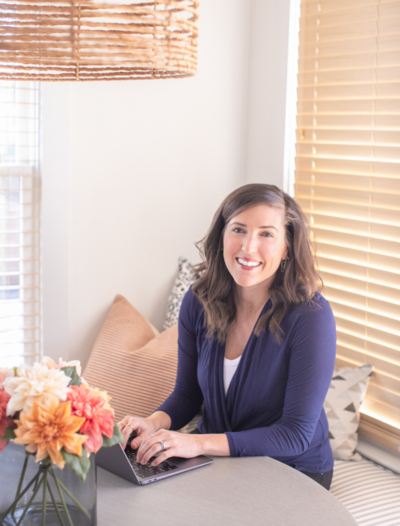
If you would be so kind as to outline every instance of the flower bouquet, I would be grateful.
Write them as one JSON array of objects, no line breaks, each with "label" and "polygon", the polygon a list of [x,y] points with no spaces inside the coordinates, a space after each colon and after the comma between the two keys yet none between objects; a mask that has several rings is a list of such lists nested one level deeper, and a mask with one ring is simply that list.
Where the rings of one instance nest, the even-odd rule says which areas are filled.
[{"label": "flower bouquet", "polygon": [[[12,448],[20,450],[15,444],[25,445],[25,457],[21,465],[21,471],[14,497],[7,502],[8,507],[0,510],[0,524],[16,526],[28,524],[59,524],[63,526],[92,525],[96,524],[96,480],[94,454],[103,446],[112,446],[123,441],[121,433],[114,421],[114,414],[106,392],[90,387],[81,376],[81,367],[78,361],[66,363],[60,360],[58,365],[51,358],[43,358],[41,362],[31,365],[23,364],[13,369],[0,369],[0,452],[12,441]],[[31,456],[38,464],[32,473]],[[85,492],[92,496],[88,503]],[[90,479],[88,488],[83,485]]]}]

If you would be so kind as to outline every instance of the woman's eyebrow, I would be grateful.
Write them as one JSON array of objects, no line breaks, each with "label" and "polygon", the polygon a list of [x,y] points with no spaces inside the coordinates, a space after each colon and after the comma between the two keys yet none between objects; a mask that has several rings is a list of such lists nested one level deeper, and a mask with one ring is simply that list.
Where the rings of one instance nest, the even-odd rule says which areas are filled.
[{"label": "woman's eyebrow", "polygon": [[[278,230],[275,226],[271,225],[267,226],[260,226],[259,229],[263,229],[272,228],[278,231]],[[246,227],[248,226],[244,224],[239,222],[233,222],[232,225],[237,225],[241,226]]]}]

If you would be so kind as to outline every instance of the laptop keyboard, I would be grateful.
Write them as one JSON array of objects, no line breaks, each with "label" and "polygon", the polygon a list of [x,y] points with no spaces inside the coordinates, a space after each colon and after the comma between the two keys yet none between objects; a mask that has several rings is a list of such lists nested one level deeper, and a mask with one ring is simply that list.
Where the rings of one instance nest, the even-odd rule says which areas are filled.
[{"label": "laptop keyboard", "polygon": [[137,450],[132,449],[128,444],[125,449],[125,453],[129,460],[135,472],[139,477],[144,478],[149,476],[161,474],[175,469],[179,467],[169,461],[165,461],[154,467],[150,464],[156,459],[153,456],[148,463],[143,465],[137,462]]}]

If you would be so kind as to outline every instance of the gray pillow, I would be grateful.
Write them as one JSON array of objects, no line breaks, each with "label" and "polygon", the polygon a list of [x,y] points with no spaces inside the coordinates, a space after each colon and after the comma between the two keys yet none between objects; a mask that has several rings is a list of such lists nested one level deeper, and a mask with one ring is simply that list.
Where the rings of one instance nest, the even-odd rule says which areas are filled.
[{"label": "gray pillow", "polygon": [[169,328],[178,323],[179,312],[184,296],[189,289],[191,284],[199,277],[199,275],[193,276],[192,270],[192,266],[186,258],[180,257],[178,261],[178,274],[168,300],[166,316],[163,327],[164,331]]},{"label": "gray pillow", "polygon": [[353,368],[348,367],[336,369],[333,377],[324,403],[324,407],[328,421],[329,427],[329,438],[334,458],[340,460],[361,460],[361,456],[355,452],[358,442],[359,410],[365,395],[373,368],[373,365],[364,365],[359,367]]}]

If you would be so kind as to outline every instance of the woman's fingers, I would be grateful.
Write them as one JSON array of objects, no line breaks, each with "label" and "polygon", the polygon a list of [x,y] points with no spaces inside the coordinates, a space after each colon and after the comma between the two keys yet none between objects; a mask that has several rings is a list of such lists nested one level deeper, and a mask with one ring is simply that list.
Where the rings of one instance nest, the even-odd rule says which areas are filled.
[{"label": "woman's fingers", "polygon": [[161,447],[159,443],[155,443],[157,444],[152,445],[142,456],[141,460],[139,462],[143,464],[147,464],[150,460],[151,458],[156,456],[157,455],[161,452]]},{"label": "woman's fingers", "polygon": [[134,438],[131,442],[131,448],[133,449],[137,449],[140,447],[144,440],[144,436],[140,435]]},{"label": "woman's fingers", "polygon": [[130,416],[128,415],[121,421],[118,424],[119,427],[123,436],[124,442],[123,447],[125,448],[126,443],[128,440],[133,431],[137,430],[140,424],[135,417]]},{"label": "woman's fingers", "polygon": [[160,453],[163,449],[160,443],[162,432],[160,431],[155,434],[150,435],[147,439],[143,440],[139,448],[137,456],[137,461],[143,464],[147,463],[150,459],[152,457]]},{"label": "woman's fingers", "polygon": [[126,425],[129,421],[130,418],[133,418],[128,415],[128,416],[125,417],[117,424],[121,431]]},{"label": "woman's fingers", "polygon": [[151,464],[151,465],[155,467],[156,466],[168,459],[177,455],[173,452],[176,451],[172,448],[169,449],[165,451],[156,458]]}]

